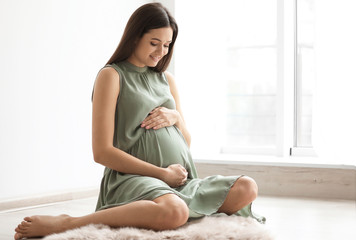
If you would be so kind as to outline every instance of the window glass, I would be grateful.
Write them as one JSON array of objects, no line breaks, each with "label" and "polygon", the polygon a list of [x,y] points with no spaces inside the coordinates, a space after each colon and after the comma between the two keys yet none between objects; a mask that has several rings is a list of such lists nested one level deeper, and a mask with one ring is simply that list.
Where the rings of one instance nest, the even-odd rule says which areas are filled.
[{"label": "window glass", "polygon": [[193,137],[192,146],[193,153],[220,153],[239,152],[239,149],[253,148],[260,149],[271,148],[276,147],[276,117],[277,63],[277,0],[244,0],[198,1],[176,0],[175,12],[179,27],[179,35],[175,55],[175,72],[182,96],[182,103],[188,125]]},{"label": "window glass", "polygon": [[296,139],[295,143],[296,147],[312,147],[312,124],[313,92],[315,81],[315,61],[314,38],[314,19],[315,13],[314,0],[297,0],[297,53],[296,58],[297,62],[296,75],[296,129]]}]

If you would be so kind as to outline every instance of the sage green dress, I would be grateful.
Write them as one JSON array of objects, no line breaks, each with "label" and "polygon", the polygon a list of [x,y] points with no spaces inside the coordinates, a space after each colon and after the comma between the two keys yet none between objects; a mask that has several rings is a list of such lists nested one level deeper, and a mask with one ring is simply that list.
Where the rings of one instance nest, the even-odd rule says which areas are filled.
[{"label": "sage green dress", "polygon": [[[200,217],[215,214],[224,201],[231,187],[240,176],[211,176],[203,179],[199,179],[189,148],[180,130],[175,125],[156,130],[141,128],[140,125],[152,110],[160,106],[172,109],[176,108],[174,99],[171,94],[168,82],[163,73],[158,73],[147,67],[140,68],[126,61],[104,67],[114,67],[120,77],[120,92],[117,100],[115,116],[115,125],[113,141],[114,146],[146,162],[165,168],[172,164],[181,164],[188,172],[188,180],[183,186],[176,188],[171,187],[159,179],[151,177],[121,173],[106,167],[105,169],[97,204],[96,211],[126,204],[140,200],[152,200],[163,195],[171,193],[175,194],[185,201],[190,211],[190,218]],[[253,214],[250,204],[236,214],[246,217],[250,216],[263,223],[265,218]]]}]

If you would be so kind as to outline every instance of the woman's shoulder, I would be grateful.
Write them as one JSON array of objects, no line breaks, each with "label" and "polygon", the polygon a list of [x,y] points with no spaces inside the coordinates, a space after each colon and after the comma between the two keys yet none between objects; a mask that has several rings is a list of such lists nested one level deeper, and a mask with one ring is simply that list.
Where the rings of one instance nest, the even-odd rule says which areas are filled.
[{"label": "woman's shoulder", "polygon": [[175,82],[174,75],[168,71],[165,71],[163,74],[165,77],[169,85],[174,84],[175,84]]},{"label": "woman's shoulder", "polygon": [[100,69],[99,73],[97,74],[96,83],[96,84],[101,83],[102,84],[114,86],[117,85],[117,87],[119,87],[121,78],[119,72],[113,66],[109,65],[105,65],[104,67]]},{"label": "woman's shoulder", "polygon": [[108,71],[108,72],[120,74],[123,70],[122,65],[121,67],[120,63],[113,63],[109,64],[106,64],[101,70],[101,71],[104,70]]},{"label": "woman's shoulder", "polygon": [[116,94],[118,94],[120,90],[120,77],[119,75],[114,68],[104,66],[106,67],[101,68],[96,78],[92,94],[92,102],[93,100],[95,95],[107,96],[111,93]]},{"label": "woman's shoulder", "polygon": [[115,65],[109,64],[106,65],[102,68],[100,70],[98,74],[98,78],[118,78],[120,77],[118,71],[114,66]]}]

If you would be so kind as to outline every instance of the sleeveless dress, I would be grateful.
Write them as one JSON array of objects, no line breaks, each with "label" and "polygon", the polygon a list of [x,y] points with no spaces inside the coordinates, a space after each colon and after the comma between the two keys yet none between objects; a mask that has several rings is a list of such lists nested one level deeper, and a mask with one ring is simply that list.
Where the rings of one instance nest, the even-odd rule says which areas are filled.
[{"label": "sleeveless dress", "polygon": [[[240,176],[211,176],[203,179],[199,179],[189,148],[180,130],[175,125],[156,130],[141,128],[140,125],[152,110],[160,106],[172,109],[176,108],[174,99],[171,94],[168,82],[163,73],[158,73],[147,67],[138,67],[126,61],[118,63],[104,66],[113,68],[118,72],[120,79],[120,92],[117,100],[115,116],[115,124],[113,142],[114,146],[142,160],[160,167],[165,168],[172,164],[181,164],[188,172],[188,178],[185,184],[177,188],[172,188],[160,179],[144,176],[122,173],[109,168],[105,168],[97,204],[96,211],[126,204],[140,200],[152,200],[163,195],[171,193],[175,194],[185,201],[189,209],[189,219],[215,214],[223,203],[231,187]],[[236,215],[255,218],[259,222],[264,223],[266,219],[251,212],[251,204],[236,213]]]}]

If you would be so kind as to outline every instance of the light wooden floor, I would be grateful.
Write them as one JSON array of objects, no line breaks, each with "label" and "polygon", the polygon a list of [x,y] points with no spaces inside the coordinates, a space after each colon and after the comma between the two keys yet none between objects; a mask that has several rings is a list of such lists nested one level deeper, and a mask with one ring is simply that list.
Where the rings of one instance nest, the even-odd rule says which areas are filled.
[{"label": "light wooden floor", "polygon": [[[345,240],[352,240],[356,239],[356,201],[328,200],[304,199],[268,197],[263,196],[257,199],[254,204],[254,209],[257,213],[262,214],[267,217],[267,226],[276,236],[278,240]],[[21,222],[23,217],[37,214],[44,215],[56,215],[64,213],[74,216],[80,216],[92,212],[96,203],[96,197],[76,200],[48,205],[44,205],[26,209],[19,209],[15,211],[0,213],[0,240],[12,239],[16,225]]]}]

